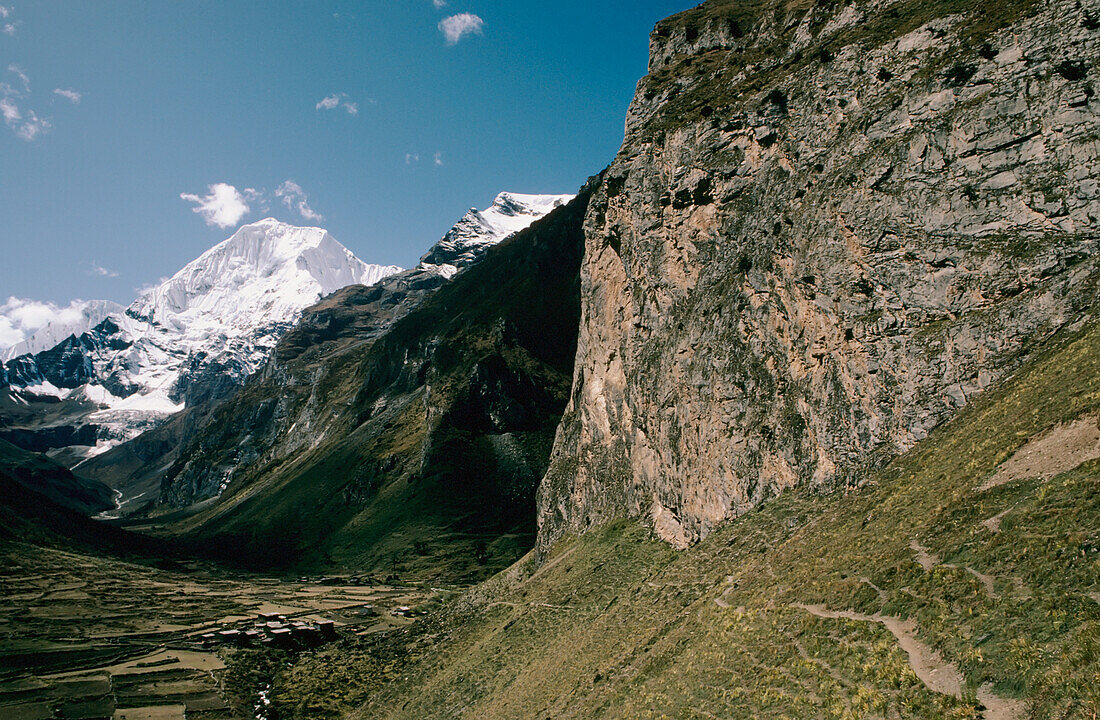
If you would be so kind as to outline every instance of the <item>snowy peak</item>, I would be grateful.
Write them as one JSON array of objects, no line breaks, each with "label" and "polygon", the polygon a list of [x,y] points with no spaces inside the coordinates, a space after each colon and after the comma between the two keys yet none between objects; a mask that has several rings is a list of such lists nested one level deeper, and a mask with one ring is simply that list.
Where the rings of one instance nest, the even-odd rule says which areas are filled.
[{"label": "snowy peak", "polygon": [[519,232],[557,208],[572,201],[573,195],[532,195],[502,192],[495,199],[490,207],[482,211],[472,208],[466,214],[421,260],[422,265],[436,266],[440,272],[449,277],[460,269],[473,263],[490,247]]},{"label": "snowy peak", "polygon": [[96,427],[99,452],[134,436],[192,402],[223,395],[261,367],[278,340],[298,320],[304,310],[324,296],[352,284],[372,284],[402,270],[396,267],[365,264],[322,228],[296,227],[269,218],[243,227],[136,300],[123,313],[118,306],[74,336],[40,352],[7,363],[0,378],[17,393],[51,397],[97,408],[83,419]]},{"label": "snowy peak", "polygon": [[393,266],[367,265],[321,228],[295,227],[270,218],[242,227],[232,236],[189,263],[172,277],[137,300],[126,313],[131,317],[169,326],[178,326],[202,318],[235,326],[253,327],[275,321],[283,321],[320,297],[352,284],[371,284],[401,269]]}]

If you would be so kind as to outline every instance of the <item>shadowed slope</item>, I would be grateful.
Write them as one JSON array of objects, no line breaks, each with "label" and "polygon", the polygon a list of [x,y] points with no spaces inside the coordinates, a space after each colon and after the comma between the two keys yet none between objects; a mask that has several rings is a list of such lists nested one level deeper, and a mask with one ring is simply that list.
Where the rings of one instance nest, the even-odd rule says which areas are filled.
[{"label": "shadowed slope", "polygon": [[268,368],[214,414],[204,433],[183,450],[163,482],[161,497],[178,505],[208,497],[189,517],[162,517],[198,551],[260,567],[348,567],[461,580],[484,576],[517,559],[534,542],[534,490],[545,468],[557,423],[568,396],[579,315],[579,267],[588,192],[496,248],[382,333],[363,337],[357,319],[361,313],[378,313],[394,300],[379,288],[348,288],[317,306],[282,340]]}]

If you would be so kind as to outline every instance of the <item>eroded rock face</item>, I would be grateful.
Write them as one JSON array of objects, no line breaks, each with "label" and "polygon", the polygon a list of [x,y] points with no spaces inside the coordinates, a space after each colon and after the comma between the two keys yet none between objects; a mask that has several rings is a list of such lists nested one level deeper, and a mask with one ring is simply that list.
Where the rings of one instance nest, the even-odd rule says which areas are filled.
[{"label": "eroded rock face", "polygon": [[717,524],[798,483],[834,488],[857,483],[868,469],[909,448],[1024,358],[1036,341],[1090,316],[1097,297],[1097,244],[1100,237],[1100,99],[1094,93],[1100,49],[1096,4],[1057,0],[1000,21],[950,14],[884,31],[880,3],[768,13],[752,22],[723,16],[724,3],[713,3],[661,24],[653,35],[651,75],[640,83],[628,120],[626,141],[588,209],[582,281],[582,318],[572,394],[539,495],[540,546],[617,515],[648,516],[659,536],[680,547],[698,540]]}]

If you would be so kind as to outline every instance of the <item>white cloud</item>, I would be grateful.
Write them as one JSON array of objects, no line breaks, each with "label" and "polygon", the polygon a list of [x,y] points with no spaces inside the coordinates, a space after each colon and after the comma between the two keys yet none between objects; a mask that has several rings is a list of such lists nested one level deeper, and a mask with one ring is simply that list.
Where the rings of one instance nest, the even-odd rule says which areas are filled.
[{"label": "white cloud", "polygon": [[[23,22],[14,20],[10,22],[0,23],[0,32],[13,37],[16,33],[17,29]],[[7,20],[12,14],[13,10],[11,6],[6,6],[0,5],[0,20]]]},{"label": "white cloud", "polygon": [[40,118],[33,111],[28,110],[24,113],[9,96],[2,96],[0,100],[0,112],[6,123],[19,138],[26,141],[32,141],[39,135],[49,130],[52,124],[46,119]]},{"label": "white cloud", "polygon": [[115,278],[119,276],[118,272],[105,267],[93,262],[90,267],[89,273],[100,277],[111,278]]},{"label": "white cloud", "polygon": [[413,153],[406,153],[405,158],[405,163],[409,165],[420,162],[420,155]]},{"label": "white cloud", "polygon": [[455,45],[466,36],[474,34],[483,35],[484,20],[477,15],[470,13],[462,13],[445,18],[439,22],[438,27],[445,37],[447,45]]},{"label": "white cloud", "polygon": [[30,83],[29,78],[25,72],[20,66],[14,64],[8,65],[8,71],[16,75],[22,83],[24,92],[30,92]]},{"label": "white cloud", "polygon": [[288,179],[275,190],[275,196],[280,199],[287,208],[298,213],[302,218],[312,221],[320,221],[324,219],[322,215],[314,211],[308,204],[308,197],[301,187],[293,181]]},{"label": "white cloud", "polygon": [[0,98],[0,113],[9,125],[22,119],[22,115],[17,106],[6,95]]},{"label": "white cloud", "polygon": [[83,312],[88,303],[81,300],[74,300],[67,306],[59,306],[55,304],[13,297],[9,297],[7,301],[0,305],[0,349],[5,349],[17,344],[47,325],[68,325],[79,323],[83,317]]},{"label": "white cloud", "polygon": [[162,276],[155,282],[142,285],[134,289],[135,294],[139,297],[145,296],[146,295],[165,283],[170,278],[167,276]]},{"label": "white cloud", "polygon": [[447,6],[448,4],[446,0],[433,0],[433,4],[436,9],[441,9]]},{"label": "white cloud", "polygon": [[20,108],[19,101],[30,88],[29,78],[19,66],[13,64],[8,66],[8,72],[15,75],[20,81],[24,89],[22,92],[5,82],[0,84],[0,115],[17,137],[26,141],[32,141],[39,135],[49,130],[52,125],[48,119],[38,117],[36,113],[32,110]]},{"label": "white cloud", "polygon": [[238,224],[242,218],[250,212],[249,206],[240,192],[234,186],[224,183],[216,183],[207,187],[209,192],[206,196],[200,196],[193,194],[181,193],[180,198],[195,205],[193,212],[200,214],[207,225],[222,228],[232,227]]},{"label": "white cloud", "polygon": [[351,101],[346,93],[341,92],[328,96],[324,98],[316,104],[316,110],[330,110],[342,107],[351,115],[357,115],[359,111],[359,107],[358,103]]},{"label": "white cloud", "polygon": [[72,102],[72,103],[77,104],[81,102],[83,94],[77,91],[70,89],[64,89],[59,88],[54,89],[53,93]]},{"label": "white cloud", "polygon": [[435,152],[433,159],[435,166],[441,166],[444,164],[443,160],[443,156],[442,152]]}]

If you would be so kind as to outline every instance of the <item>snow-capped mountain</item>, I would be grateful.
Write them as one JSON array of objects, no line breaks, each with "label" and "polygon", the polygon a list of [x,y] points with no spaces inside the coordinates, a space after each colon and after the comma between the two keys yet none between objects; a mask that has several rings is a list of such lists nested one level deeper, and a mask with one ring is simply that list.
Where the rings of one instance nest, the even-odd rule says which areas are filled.
[{"label": "snow-capped mountain", "polygon": [[72,462],[107,450],[142,433],[188,405],[224,397],[264,364],[277,342],[319,298],[351,284],[393,283],[409,305],[482,257],[487,250],[569,201],[572,195],[528,195],[501,193],[486,211],[470,210],[425,256],[414,270],[365,264],[322,229],[294,227],[269,218],[240,228],[233,236],[204,253],[167,280],[143,294],[124,311],[114,310],[85,332],[69,335],[48,349],[10,359],[0,367],[0,387],[10,386],[0,395],[0,435],[38,450],[65,448],[66,459]]},{"label": "snow-capped mountain", "polygon": [[46,303],[24,300],[12,297],[0,307],[0,325],[9,327],[16,337],[24,337],[8,347],[0,350],[0,360],[6,361],[22,355],[33,354],[52,348],[71,335],[79,335],[89,330],[106,318],[109,314],[123,312],[123,306],[107,300],[73,301],[68,307],[59,307]]},{"label": "snow-capped mountain", "polygon": [[30,398],[47,396],[96,406],[86,420],[97,427],[99,452],[134,436],[193,401],[220,396],[258,369],[283,333],[295,323],[303,310],[324,296],[351,284],[371,284],[402,269],[397,267],[365,264],[321,228],[301,228],[268,219],[245,226],[136,300],[125,312],[112,312],[88,332],[69,338],[47,351],[14,359],[4,366],[13,397],[26,403]]},{"label": "snow-capped mountain", "polygon": [[556,208],[566,204],[573,199],[574,195],[531,195],[502,192],[495,199],[490,207],[482,211],[472,207],[466,214],[432,249],[421,258],[422,266],[435,266],[440,273],[449,278],[481,257],[487,249],[527,227]]}]

